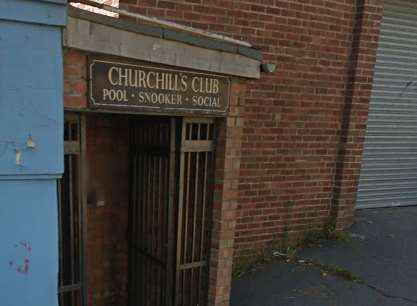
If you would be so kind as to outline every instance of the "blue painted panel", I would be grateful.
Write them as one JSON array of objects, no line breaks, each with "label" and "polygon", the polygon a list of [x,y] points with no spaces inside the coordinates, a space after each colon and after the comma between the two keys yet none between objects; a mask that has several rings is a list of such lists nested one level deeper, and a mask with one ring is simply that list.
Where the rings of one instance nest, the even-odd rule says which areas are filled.
[{"label": "blue painted panel", "polygon": [[33,0],[0,0],[0,19],[44,24],[53,25],[65,25],[66,19],[66,4],[58,1],[52,2]]},{"label": "blue painted panel", "polygon": [[58,253],[58,226],[56,184],[56,180],[17,180],[15,181],[0,181],[0,302],[1,306],[36,306],[43,305],[58,306],[57,291]]},{"label": "blue painted panel", "polygon": [[[61,30],[57,27],[20,23],[0,20],[0,162],[0,176],[5,175],[42,175],[59,174],[63,172],[63,71],[61,37]],[[32,148],[27,148],[27,141],[31,137],[36,147]],[[20,163],[16,161],[20,154]]]}]

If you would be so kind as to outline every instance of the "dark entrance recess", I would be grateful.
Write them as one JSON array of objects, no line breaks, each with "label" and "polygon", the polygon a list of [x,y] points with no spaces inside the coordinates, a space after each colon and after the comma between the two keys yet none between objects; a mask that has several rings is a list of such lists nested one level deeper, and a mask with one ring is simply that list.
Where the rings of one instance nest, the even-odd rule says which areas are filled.
[{"label": "dark entrance recess", "polygon": [[[88,266],[83,260],[84,246],[92,257],[104,251],[96,249],[85,228],[97,231],[96,223],[101,221],[94,210],[106,209],[98,206],[92,208],[89,201],[88,213],[93,213],[91,226],[86,220],[85,192],[89,187],[82,188],[81,180],[83,153],[88,152],[89,162],[96,161],[90,172],[88,182],[101,183],[112,177],[111,173],[105,174],[105,168],[98,167],[97,160],[101,140],[96,131],[89,131],[89,118],[94,122],[101,116],[105,117],[107,127],[111,128],[113,115],[96,115],[92,118],[84,114],[85,123],[82,129],[79,116],[67,116],[65,128],[65,174],[59,185],[60,202],[60,306],[69,306],[88,305],[117,305],[121,303],[130,306],[203,306],[207,304],[208,286],[208,270],[210,243],[214,165],[214,119],[137,116],[119,116],[118,121],[128,135],[128,158],[109,161],[116,163],[126,162],[124,182],[116,182],[121,176],[108,181],[105,187],[125,184],[129,186],[129,205],[125,212],[127,227],[127,240],[120,243],[127,246],[128,256],[108,257],[107,266],[116,258],[126,263],[127,279],[116,286],[113,281],[109,292],[118,286],[121,299],[94,300],[93,296],[100,295],[97,290],[102,290],[107,284],[97,285],[97,278],[87,275],[101,265],[96,258],[90,258]],[[115,262],[111,269],[116,276],[126,272],[117,272],[117,267],[124,266]],[[87,291],[84,281],[87,277],[93,282]],[[83,145],[82,139],[84,131],[89,140]],[[101,196],[106,204],[112,200],[105,200],[107,194],[103,191]],[[123,205],[112,208],[119,215]],[[105,215],[113,215],[111,210],[102,210]],[[92,136],[95,140],[94,147],[89,148]],[[115,228],[120,227],[118,223],[109,225]],[[99,236],[106,239],[107,232]],[[116,239],[125,239],[122,234]],[[119,188],[112,193],[124,190]],[[122,297],[127,295],[127,301]]]}]

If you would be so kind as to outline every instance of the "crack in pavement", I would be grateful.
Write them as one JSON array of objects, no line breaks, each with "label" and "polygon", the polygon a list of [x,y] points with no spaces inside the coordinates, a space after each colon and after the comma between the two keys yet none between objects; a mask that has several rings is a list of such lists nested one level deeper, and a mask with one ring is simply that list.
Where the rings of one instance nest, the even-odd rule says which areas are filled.
[{"label": "crack in pavement", "polygon": [[397,295],[392,295],[387,293],[383,290],[377,287],[367,283],[366,282],[362,280],[361,284],[367,287],[381,295],[387,298],[394,299],[400,299],[404,301],[412,303],[417,305],[417,300],[412,299],[405,297]]},{"label": "crack in pavement", "polygon": [[391,299],[399,299],[407,302],[412,303],[417,305],[417,300],[412,299],[404,296],[390,294],[379,288],[373,285],[368,283],[362,278],[345,269],[336,266],[320,263],[319,261],[312,259],[303,259],[293,258],[291,259],[287,258],[287,262],[292,262],[305,267],[314,267],[320,269],[321,271],[338,278],[364,286],[385,297]]}]

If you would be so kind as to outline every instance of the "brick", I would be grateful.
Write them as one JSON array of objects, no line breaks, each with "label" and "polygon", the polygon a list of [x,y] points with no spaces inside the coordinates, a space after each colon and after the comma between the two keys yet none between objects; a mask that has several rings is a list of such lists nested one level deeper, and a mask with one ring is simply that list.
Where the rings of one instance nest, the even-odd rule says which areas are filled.
[{"label": "brick", "polygon": [[[147,0],[141,1],[121,0],[121,5],[131,10],[152,16],[161,16],[179,22],[251,42],[262,53],[264,60],[277,64],[277,70],[271,75],[262,75],[261,80],[233,80],[232,88],[233,96],[228,119],[219,121],[214,212],[214,222],[210,276],[209,300],[211,306],[228,306],[230,280],[226,277],[231,269],[225,257],[252,255],[276,239],[283,245],[296,244],[307,231],[322,229],[330,216],[335,217],[338,230],[349,226],[352,221],[369,102],[382,9],[382,0],[364,0],[362,20],[353,13],[357,10],[355,1],[294,0],[256,1],[232,0],[205,1]],[[73,86],[74,80],[86,73],[77,69],[86,65],[86,55],[78,51],[68,51],[65,55],[65,80],[69,94],[65,99],[65,106],[85,107],[86,99],[82,85]]]},{"label": "brick", "polygon": [[75,108],[79,109],[86,108],[87,106],[87,102],[86,97],[78,96],[68,96],[68,95],[64,97],[64,106],[67,108]]},{"label": "brick", "polygon": [[70,49],[66,49],[64,53],[64,88],[65,92],[64,101],[64,106],[67,108],[87,108],[87,82],[86,78],[87,72],[87,53],[79,51]]}]

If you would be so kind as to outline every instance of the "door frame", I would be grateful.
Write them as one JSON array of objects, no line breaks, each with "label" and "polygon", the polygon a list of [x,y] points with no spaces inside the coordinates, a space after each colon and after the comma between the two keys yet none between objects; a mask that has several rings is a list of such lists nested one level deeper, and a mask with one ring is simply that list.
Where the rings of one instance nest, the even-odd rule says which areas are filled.
[{"label": "door frame", "polygon": [[[210,175],[212,188],[208,191],[208,203],[213,204],[213,199],[215,192],[214,184],[215,180],[217,153],[216,155],[218,127],[218,120],[214,117],[186,117],[170,116],[165,114],[160,117],[170,117],[171,124],[170,165],[169,182],[170,180],[169,194],[168,213],[174,215],[175,206],[178,201],[177,193],[180,185],[179,178],[176,182],[176,176],[179,172],[181,168],[180,164],[182,159],[183,153],[181,149],[184,135],[177,135],[179,130],[176,126],[181,126],[182,133],[184,130],[184,123],[189,122],[208,121],[212,122],[214,127],[212,144],[210,149],[212,153],[212,165],[210,171]],[[79,131],[80,135],[79,144],[79,152],[80,160],[79,167],[80,181],[79,193],[81,204],[81,251],[82,255],[80,260],[81,268],[81,288],[80,292],[81,296],[82,306],[88,306],[88,253],[86,245],[88,235],[87,228],[88,221],[87,206],[87,199],[88,165],[86,153],[86,112],[77,112],[65,111],[65,118],[77,118],[79,125]],[[170,217],[168,224],[169,231],[168,236],[169,245],[168,260],[174,264],[169,265],[167,274],[171,281],[172,287],[167,289],[166,301],[166,305],[169,306],[175,303],[175,289],[177,285],[176,281],[178,272],[177,251],[176,253],[178,233],[174,223]],[[207,266],[207,291],[210,286],[209,284],[210,262],[212,247],[213,216],[214,208],[212,208],[208,217],[209,234],[207,240],[208,245]],[[73,145],[64,145],[65,149],[64,155],[68,152]],[[208,291],[205,295],[206,302],[208,302]],[[146,117],[153,117],[154,115],[145,114]],[[179,147],[177,141],[177,137],[180,137]],[[173,216],[175,217],[178,222],[178,216]]]}]

